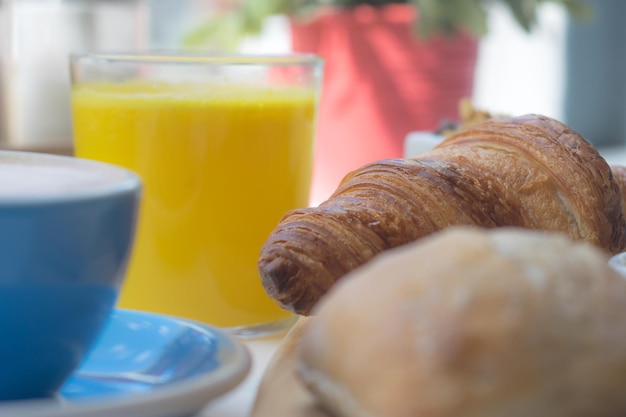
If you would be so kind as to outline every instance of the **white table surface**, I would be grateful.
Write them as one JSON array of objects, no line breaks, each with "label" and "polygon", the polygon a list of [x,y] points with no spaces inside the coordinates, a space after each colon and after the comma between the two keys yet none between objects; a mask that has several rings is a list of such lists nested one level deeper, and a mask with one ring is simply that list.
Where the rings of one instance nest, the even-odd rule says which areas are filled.
[{"label": "white table surface", "polygon": [[252,366],[250,372],[247,377],[240,385],[230,392],[223,396],[216,399],[210,403],[199,413],[195,417],[249,417],[256,393],[257,388],[268,363],[286,332],[260,339],[253,339],[243,340],[244,345],[249,349],[252,357]]}]

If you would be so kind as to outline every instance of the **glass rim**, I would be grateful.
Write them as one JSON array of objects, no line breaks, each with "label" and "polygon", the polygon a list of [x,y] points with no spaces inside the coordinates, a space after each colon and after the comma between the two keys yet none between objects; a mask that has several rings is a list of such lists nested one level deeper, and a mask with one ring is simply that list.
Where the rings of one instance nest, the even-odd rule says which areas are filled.
[{"label": "glass rim", "polygon": [[321,56],[311,53],[302,53],[292,52],[280,54],[248,54],[181,51],[165,51],[103,52],[75,52],[70,54],[70,62],[75,63],[82,61],[89,61],[102,63],[159,64],[196,64],[219,65],[273,65],[280,66],[317,65],[322,64],[324,60]]}]

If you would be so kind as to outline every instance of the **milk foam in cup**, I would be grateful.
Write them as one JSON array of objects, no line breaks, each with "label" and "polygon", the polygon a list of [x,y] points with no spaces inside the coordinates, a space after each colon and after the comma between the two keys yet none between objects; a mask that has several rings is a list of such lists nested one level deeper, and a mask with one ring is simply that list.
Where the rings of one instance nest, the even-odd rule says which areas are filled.
[{"label": "milk foam in cup", "polygon": [[32,153],[0,151],[0,336],[0,400],[12,400],[51,396],[81,362],[103,328],[113,308],[123,281],[132,246],[141,187],[139,178],[133,173],[119,167],[74,158]]}]

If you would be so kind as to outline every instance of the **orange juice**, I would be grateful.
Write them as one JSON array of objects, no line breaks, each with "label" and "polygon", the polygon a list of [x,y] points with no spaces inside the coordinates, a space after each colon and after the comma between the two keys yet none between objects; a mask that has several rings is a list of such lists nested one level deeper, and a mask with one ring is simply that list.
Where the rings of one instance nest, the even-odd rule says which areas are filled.
[{"label": "orange juice", "polygon": [[145,183],[136,242],[126,282],[121,295],[119,306],[186,317],[224,327],[236,327],[271,322],[287,316],[265,293],[259,278],[256,265],[261,246],[282,215],[289,209],[307,206],[311,176],[316,100],[315,92],[310,89],[257,87],[235,88],[195,85],[171,85],[134,82],[125,84],[78,84],[73,87],[72,96],[76,156],[120,164],[137,172]]}]

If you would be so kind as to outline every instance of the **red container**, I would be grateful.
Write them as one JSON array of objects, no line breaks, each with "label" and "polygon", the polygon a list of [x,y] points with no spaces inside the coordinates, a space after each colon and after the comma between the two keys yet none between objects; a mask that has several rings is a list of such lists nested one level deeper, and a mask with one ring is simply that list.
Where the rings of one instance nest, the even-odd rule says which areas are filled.
[{"label": "red container", "polygon": [[458,103],[461,98],[471,97],[477,54],[477,40],[470,36],[438,37],[426,40],[419,39],[413,30],[414,20],[419,17],[412,5],[394,4],[379,8],[364,6],[324,13],[309,21],[293,21],[291,26],[293,50],[301,52],[313,52],[325,58],[325,75],[321,101],[312,193],[312,203],[317,204],[329,197],[347,173],[371,161],[402,156],[405,136],[412,131],[437,129],[444,120],[458,120]]}]

